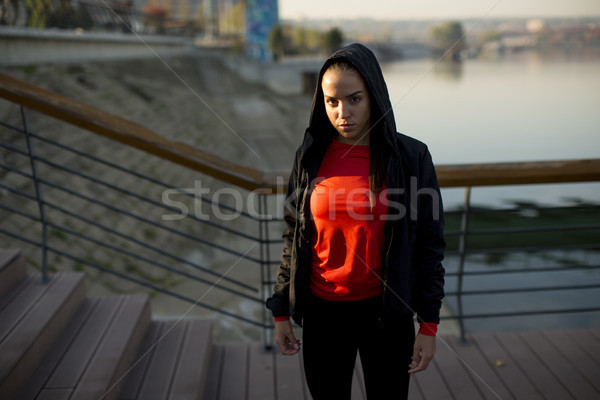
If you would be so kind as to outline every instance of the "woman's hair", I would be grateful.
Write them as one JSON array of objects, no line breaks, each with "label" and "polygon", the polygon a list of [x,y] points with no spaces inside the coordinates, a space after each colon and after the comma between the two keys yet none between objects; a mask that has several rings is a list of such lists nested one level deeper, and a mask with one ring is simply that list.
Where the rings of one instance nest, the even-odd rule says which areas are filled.
[{"label": "woman's hair", "polygon": [[369,186],[371,194],[371,206],[374,206],[374,195],[378,194],[384,187],[386,180],[386,172],[388,160],[390,156],[390,150],[384,137],[385,133],[380,111],[376,104],[375,98],[373,97],[371,88],[367,85],[363,76],[348,60],[341,58],[329,65],[326,71],[341,72],[354,71],[362,78],[369,92],[370,104],[371,109],[370,118],[371,122],[369,138],[370,154],[369,177]]}]

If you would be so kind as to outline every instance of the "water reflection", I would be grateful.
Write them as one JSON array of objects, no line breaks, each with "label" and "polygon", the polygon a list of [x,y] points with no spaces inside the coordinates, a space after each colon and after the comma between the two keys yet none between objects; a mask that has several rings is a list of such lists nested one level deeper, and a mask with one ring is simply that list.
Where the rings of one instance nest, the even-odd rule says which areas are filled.
[{"label": "water reflection", "polygon": [[461,80],[463,73],[463,61],[441,61],[435,65],[436,66],[432,69],[432,73],[434,77],[452,81],[452,80],[457,81]]},{"label": "water reflection", "polygon": [[576,57],[566,53],[547,54],[521,53],[494,60],[468,59],[460,63],[437,63],[431,59],[411,60],[386,64],[383,68],[394,108],[398,130],[425,141],[430,147],[435,161],[439,164],[593,158],[600,156],[600,115],[597,110],[600,99],[600,57],[580,51]]}]

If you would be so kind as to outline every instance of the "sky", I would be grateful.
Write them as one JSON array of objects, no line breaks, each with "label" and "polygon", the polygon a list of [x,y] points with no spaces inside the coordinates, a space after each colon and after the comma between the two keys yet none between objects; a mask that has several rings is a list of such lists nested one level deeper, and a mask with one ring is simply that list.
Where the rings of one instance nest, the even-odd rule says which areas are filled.
[{"label": "sky", "polygon": [[583,16],[600,16],[600,0],[340,0],[334,1],[312,0],[279,0],[279,14],[281,19],[297,19],[301,18],[322,19],[350,19],[363,17],[377,19],[395,20],[412,19],[432,19],[498,17],[560,17]]}]

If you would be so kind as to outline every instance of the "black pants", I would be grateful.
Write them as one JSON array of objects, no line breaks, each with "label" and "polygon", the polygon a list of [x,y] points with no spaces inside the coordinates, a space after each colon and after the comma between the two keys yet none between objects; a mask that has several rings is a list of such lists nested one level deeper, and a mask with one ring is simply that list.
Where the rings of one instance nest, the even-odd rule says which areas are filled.
[{"label": "black pants", "polygon": [[308,386],[314,400],[350,400],[352,381],[357,352],[359,353],[363,371],[368,400],[387,399],[407,399],[410,376],[408,372],[415,336],[415,331],[412,316],[393,317],[381,314],[381,297],[357,301],[345,302],[329,302],[312,296],[310,300],[304,316],[303,329],[303,344],[304,368]]}]

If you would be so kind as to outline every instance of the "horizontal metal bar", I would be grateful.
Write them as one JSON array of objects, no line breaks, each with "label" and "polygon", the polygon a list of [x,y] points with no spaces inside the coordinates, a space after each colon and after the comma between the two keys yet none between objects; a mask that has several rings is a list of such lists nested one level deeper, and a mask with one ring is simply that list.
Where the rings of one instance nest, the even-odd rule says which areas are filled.
[{"label": "horizontal metal bar", "polygon": [[[160,229],[168,231],[201,243],[211,247],[213,247],[256,263],[262,263],[259,259],[247,255],[214,243],[208,241],[199,237],[187,234],[187,233],[171,228],[165,226],[148,219],[119,208],[112,205],[79,193],[44,179],[40,179],[39,181],[49,186],[63,191],[69,194],[92,203],[97,204],[112,210],[113,211],[126,215],[138,220],[152,225]],[[6,169],[19,174],[25,177],[32,179],[32,176],[22,171],[0,163],[0,166]],[[254,242],[260,242],[257,238]]]},{"label": "horizontal metal bar", "polygon": [[37,202],[37,198],[34,196],[28,193],[19,190],[4,184],[0,183],[0,188],[1,188],[10,192],[26,198],[33,201]]},{"label": "horizontal metal bar", "polygon": [[[192,304],[195,306],[199,306],[221,314],[259,327],[264,328],[264,324],[218,308],[202,302],[197,299],[194,299],[160,287],[145,281],[137,279],[125,274],[107,268],[101,265],[72,255],[68,253],[50,246],[46,249],[54,253],[80,263],[90,266],[94,268],[151,289]],[[42,244],[18,234],[6,230],[0,227],[0,232],[6,235],[38,247],[42,247]]]},{"label": "horizontal metal bar", "polygon": [[9,237],[11,237],[21,241],[41,248],[43,245],[42,243],[13,232],[9,231],[5,229],[0,226],[0,233],[4,234]]},{"label": "horizontal metal bar", "polygon": [[93,161],[136,177],[158,185],[170,189],[180,191],[180,193],[192,197],[197,198],[204,202],[216,205],[223,209],[234,212],[240,212],[240,214],[251,219],[258,220],[255,216],[247,212],[235,209],[235,208],[206,198],[202,196],[196,196],[183,189],[174,187],[164,182],[157,179],[108,161],[60,143],[36,134],[31,133],[31,136],[39,140]]},{"label": "horizontal metal bar", "polygon": [[96,239],[73,230],[50,222],[47,225],[55,229],[60,230],[76,237],[122,254],[157,267],[174,273],[212,286],[255,302],[262,303],[262,299],[258,299],[241,292],[228,288],[206,279],[202,278],[181,270],[177,269],[147,258],[135,253]]},{"label": "horizontal metal bar", "polygon": [[134,278],[126,274],[111,270],[100,265],[71,255],[70,254],[49,246],[48,250],[77,262],[80,262],[102,271],[119,277],[123,279],[128,280],[156,291],[187,302],[192,304],[195,306],[199,306],[221,314],[233,318],[259,327],[263,327],[262,323],[246,318],[230,312],[202,302],[197,299],[194,299],[160,287],[145,281]]},{"label": "horizontal metal bar", "polygon": [[[495,208],[475,207],[470,209],[470,213],[476,214],[495,213],[503,214],[508,212],[513,213],[532,210],[551,211],[558,211],[567,208],[595,208],[600,207],[600,203],[595,204],[582,204],[569,206],[565,205],[543,206],[533,204],[525,206],[518,206],[507,208]],[[445,210],[445,215],[451,215],[456,214],[461,215],[464,213],[464,209],[459,209],[455,210]],[[558,182],[554,184],[562,184],[562,182]]]},{"label": "horizontal metal bar", "polygon": [[[127,189],[125,189],[92,176],[69,168],[40,157],[33,157],[37,160],[53,167],[80,177],[87,180],[132,197],[152,205],[170,211],[179,212],[182,210],[168,206],[163,203],[145,197]],[[192,213],[187,216],[201,223],[206,224],[214,228],[223,230],[229,233],[254,241],[258,241],[258,238],[243,232],[218,224],[207,219],[199,218]]]},{"label": "horizontal metal bar", "polygon": [[[587,224],[583,225],[556,226],[526,227],[502,228],[476,229],[472,229],[468,230],[467,235],[480,234],[493,234],[516,233],[546,232],[554,232],[580,230],[600,229],[600,224]],[[463,233],[459,231],[450,231],[445,233],[446,236],[455,236]]]},{"label": "horizontal metal bar", "polygon": [[[546,246],[517,247],[511,248],[485,249],[466,250],[466,254],[470,255],[481,254],[495,254],[520,253],[532,253],[544,251],[565,250],[589,250],[600,249],[600,244],[582,244],[576,245],[553,246],[552,247]],[[446,256],[453,256],[459,254],[459,252],[455,250],[445,252]]]},{"label": "horizontal metal bar", "polygon": [[197,236],[191,235],[173,228],[167,227],[149,219],[132,213],[112,205],[79,193],[44,179],[40,179],[40,182],[57,189],[61,190],[74,196],[83,199],[92,203],[100,205],[111,210],[133,218],[137,220],[178,235],[214,248],[260,264],[260,260],[242,253],[208,241]]},{"label": "horizontal metal bar", "polygon": [[500,228],[478,229],[469,230],[467,234],[486,234],[509,233],[519,233],[542,232],[568,231],[579,230],[583,230],[600,229],[600,224],[586,224],[584,225],[556,226],[534,227],[528,228],[524,227],[520,228]]},{"label": "horizontal metal bar", "polygon": [[30,214],[26,213],[22,211],[9,206],[7,206],[2,203],[0,203],[0,208],[4,209],[8,211],[24,217],[40,223],[42,222],[40,217]]},{"label": "horizontal metal bar", "polygon": [[[83,221],[108,232],[124,238],[144,247],[148,248],[173,259],[177,261],[193,267],[215,276],[219,276],[219,274],[207,268],[191,262],[182,258],[145,243],[127,235],[121,233],[82,216],[65,209],[55,204],[45,201],[44,204],[66,214]],[[20,191],[0,183],[0,188],[3,188],[11,192],[25,197],[33,201],[38,201],[35,197],[29,194]],[[223,279],[235,284],[249,289],[258,292],[258,289],[245,283],[224,276]],[[23,215],[32,219],[38,222],[42,222],[39,218],[23,213],[20,211],[11,207],[3,206],[0,202],[0,206],[8,211]],[[268,262],[268,264],[274,265],[278,265],[280,261],[274,260]]]},{"label": "horizontal metal bar", "polygon": [[[570,266],[558,267],[545,267],[523,268],[516,269],[494,270],[470,271],[466,271],[461,274],[464,276],[497,275],[504,274],[517,274],[530,273],[553,272],[576,270],[582,269],[583,270],[589,270],[600,269],[600,265],[568,265]],[[445,276],[448,277],[461,275],[457,272],[450,272],[446,271]]]},{"label": "horizontal metal bar", "polygon": [[3,121],[0,121],[0,125],[6,128],[14,131],[20,133],[26,133],[24,129],[21,127],[15,126],[7,123]]},{"label": "horizontal metal bar", "polygon": [[31,180],[33,180],[33,175],[30,174],[22,171],[23,170],[18,169],[3,163],[0,163],[0,167],[8,171],[16,173]]},{"label": "horizontal metal bar", "polygon": [[546,291],[574,290],[595,289],[600,289],[600,283],[593,285],[582,285],[560,286],[534,287],[519,288],[501,289],[479,290],[475,290],[471,291],[467,290],[463,290],[462,292],[446,292],[445,295],[447,296],[470,295],[490,295],[499,294],[520,293],[524,293]]},{"label": "horizontal metal bar", "polygon": [[0,142],[0,147],[17,154],[22,155],[26,157],[29,157],[29,154],[25,151],[17,147],[10,145],[9,144]]},{"label": "horizontal metal bar", "polygon": [[589,308],[576,308],[572,309],[550,310],[527,311],[517,312],[488,313],[484,314],[474,314],[454,315],[450,315],[442,316],[439,318],[443,320],[456,319],[475,319],[507,317],[522,316],[531,316],[553,314],[573,313],[596,312],[600,312],[600,308],[596,307],[591,307]]},{"label": "horizontal metal bar", "polygon": [[151,250],[203,272],[207,273],[229,282],[253,291],[259,292],[259,289],[244,283],[220,274],[207,268],[191,262],[185,259],[168,252],[115,230],[92,220],[65,209],[55,204],[46,201],[45,204],[50,207],[86,223],[112,234]]},{"label": "horizontal metal bar", "polygon": [[[178,235],[221,250],[230,254],[238,256],[251,261],[260,265],[261,261],[258,259],[214,243],[208,241],[199,237],[171,228],[165,226],[143,217],[137,215],[109,204],[90,197],[79,193],[44,179],[40,179],[40,182],[52,187],[63,191],[81,199],[97,204],[122,214],[133,218]],[[27,177],[29,175],[19,170],[9,167],[7,169]],[[1,163],[0,166],[4,166]]]}]

